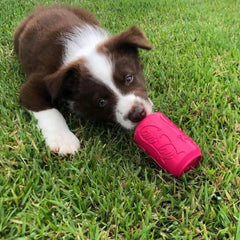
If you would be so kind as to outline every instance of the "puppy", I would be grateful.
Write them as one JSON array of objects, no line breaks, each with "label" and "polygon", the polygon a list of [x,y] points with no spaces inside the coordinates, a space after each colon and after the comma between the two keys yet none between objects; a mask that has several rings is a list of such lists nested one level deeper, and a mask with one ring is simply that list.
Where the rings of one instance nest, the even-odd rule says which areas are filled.
[{"label": "puppy", "polygon": [[60,154],[74,154],[80,146],[79,140],[69,129],[63,116],[56,107],[57,102],[61,99],[68,102],[73,111],[91,119],[115,122],[128,129],[133,129],[144,117],[152,112],[152,104],[147,94],[147,90],[141,64],[139,60],[138,48],[150,50],[151,46],[142,31],[134,26],[119,35],[111,36],[99,26],[98,20],[90,13],[84,9],[58,6],[40,7],[31,15],[26,18],[18,27],[14,35],[14,47],[27,78],[26,83],[21,87],[20,99],[22,106],[33,113],[38,122],[38,126],[41,130],[47,144],[51,150]]}]

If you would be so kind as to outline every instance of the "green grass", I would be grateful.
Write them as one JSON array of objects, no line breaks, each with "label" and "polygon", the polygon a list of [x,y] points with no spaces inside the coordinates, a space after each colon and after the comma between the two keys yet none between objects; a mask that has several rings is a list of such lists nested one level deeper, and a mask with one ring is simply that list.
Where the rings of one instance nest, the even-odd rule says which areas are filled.
[{"label": "green grass", "polygon": [[[150,52],[141,51],[142,60],[145,65],[145,73],[151,98],[155,106],[155,111],[162,111],[177,125],[196,141],[202,150],[203,158],[197,168],[177,179],[162,171],[133,141],[133,133],[117,128],[110,128],[84,120],[81,124],[75,116],[67,116],[70,128],[82,141],[82,148],[76,156],[62,157],[52,154],[46,149],[43,138],[36,128],[35,122],[20,105],[18,101],[20,86],[26,80],[13,50],[12,37],[14,30],[23,17],[30,13],[37,4],[51,4],[51,1],[43,0],[18,1],[12,0],[1,0],[0,67],[0,118],[1,122],[0,135],[0,239],[131,239],[180,239],[217,239],[236,240],[240,239],[240,167],[239,163],[240,147],[240,25],[240,0],[217,1],[199,0],[136,0],[132,1],[98,0],[82,0],[81,5],[95,13],[105,27],[113,33],[119,33],[133,24],[143,29],[154,47]],[[73,0],[66,3],[77,6],[79,1]]]}]

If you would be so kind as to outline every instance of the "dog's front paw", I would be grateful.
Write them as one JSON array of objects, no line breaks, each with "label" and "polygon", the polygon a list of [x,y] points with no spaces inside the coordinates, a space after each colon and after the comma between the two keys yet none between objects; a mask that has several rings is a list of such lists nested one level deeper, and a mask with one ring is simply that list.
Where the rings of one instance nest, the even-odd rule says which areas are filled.
[{"label": "dog's front paw", "polygon": [[56,131],[48,132],[44,134],[46,139],[46,144],[50,147],[51,151],[58,153],[59,155],[63,155],[72,154],[76,153],[80,147],[80,143],[77,137],[70,131],[63,131],[60,130]]},{"label": "dog's front paw", "polygon": [[33,112],[33,113],[35,117],[38,121],[38,128],[41,129],[43,135],[45,139],[47,145],[50,147],[51,151],[56,152],[61,155],[73,154],[77,152],[80,147],[80,143],[78,139],[69,129],[62,114],[57,110],[57,109],[54,108],[50,109],[44,110],[37,112]]}]

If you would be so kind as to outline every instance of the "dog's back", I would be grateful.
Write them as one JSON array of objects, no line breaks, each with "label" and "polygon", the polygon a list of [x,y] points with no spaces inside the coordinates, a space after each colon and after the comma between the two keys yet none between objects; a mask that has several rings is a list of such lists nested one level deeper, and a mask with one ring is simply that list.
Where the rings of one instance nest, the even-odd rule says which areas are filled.
[{"label": "dog's back", "polygon": [[45,75],[55,72],[61,64],[62,59],[60,58],[63,54],[63,43],[60,41],[55,41],[61,38],[61,34],[70,30],[74,27],[80,27],[87,24],[92,25],[99,25],[98,21],[92,14],[85,10],[80,8],[62,7],[55,6],[53,7],[40,7],[31,15],[24,19],[17,29],[14,35],[14,47],[24,71],[28,75],[40,72]]}]

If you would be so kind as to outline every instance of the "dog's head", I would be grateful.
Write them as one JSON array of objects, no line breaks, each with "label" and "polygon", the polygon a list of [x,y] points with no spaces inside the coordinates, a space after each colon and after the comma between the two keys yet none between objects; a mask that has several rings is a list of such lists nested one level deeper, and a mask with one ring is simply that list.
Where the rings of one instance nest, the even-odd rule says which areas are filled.
[{"label": "dog's head", "polygon": [[142,32],[137,27],[132,27],[121,34],[109,38],[97,45],[94,49],[90,51],[84,56],[60,68],[60,70],[46,78],[46,83],[50,94],[53,100],[62,97],[71,102],[73,108],[75,112],[80,113],[91,119],[101,120],[115,122],[128,129],[134,128],[144,117],[152,112],[152,105],[151,101],[148,97],[146,85],[142,65],[139,60],[138,48],[150,50],[151,46]]}]

